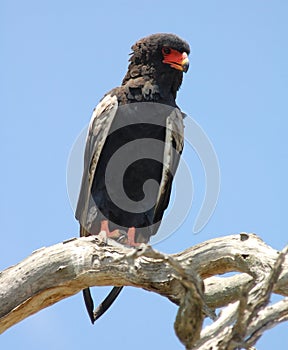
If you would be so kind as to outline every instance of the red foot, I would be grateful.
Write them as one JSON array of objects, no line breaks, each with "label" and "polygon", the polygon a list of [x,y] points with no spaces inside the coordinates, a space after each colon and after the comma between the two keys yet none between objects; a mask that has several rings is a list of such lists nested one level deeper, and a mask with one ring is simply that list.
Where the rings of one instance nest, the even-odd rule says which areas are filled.
[{"label": "red foot", "polygon": [[114,230],[111,232],[109,229],[108,220],[105,220],[101,221],[101,226],[100,231],[104,231],[105,232],[107,237],[110,238],[119,238],[120,234],[119,230],[118,229]]},{"label": "red foot", "polygon": [[[110,233],[108,220],[102,220],[101,223],[100,231],[103,232],[105,232],[107,238],[109,238],[116,239],[116,240],[122,236],[123,237],[118,229],[116,229],[111,232]],[[131,247],[137,247],[141,244],[136,242],[135,241],[135,237],[136,231],[135,227],[130,227],[127,232],[127,240],[126,238],[124,242],[122,240],[122,243],[127,245]]]}]

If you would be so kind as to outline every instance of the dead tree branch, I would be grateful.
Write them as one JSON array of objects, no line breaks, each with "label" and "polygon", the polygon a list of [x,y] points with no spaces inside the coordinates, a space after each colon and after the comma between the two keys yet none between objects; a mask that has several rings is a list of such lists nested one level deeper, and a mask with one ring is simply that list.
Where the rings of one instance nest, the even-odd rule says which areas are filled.
[{"label": "dead tree branch", "polygon": [[[97,286],[132,286],[145,289],[160,294],[179,306],[175,324],[175,330],[178,337],[187,349],[251,349],[264,331],[288,319],[288,298],[282,300],[272,305],[268,304],[272,292],[288,297],[288,263],[287,249],[280,253],[267,245],[257,235],[242,233],[241,234],[218,238],[199,244],[180,253],[168,255],[156,251],[149,246],[143,245],[137,249],[124,247],[112,241],[104,242],[96,236],[74,239],[46,248],[41,248],[21,262],[0,273],[0,333],[27,317],[60,300],[75,294],[86,287]],[[205,316],[215,318],[214,309],[226,306],[212,325],[202,329],[202,322]],[[238,272],[237,275],[226,277],[217,276],[229,272]]]}]

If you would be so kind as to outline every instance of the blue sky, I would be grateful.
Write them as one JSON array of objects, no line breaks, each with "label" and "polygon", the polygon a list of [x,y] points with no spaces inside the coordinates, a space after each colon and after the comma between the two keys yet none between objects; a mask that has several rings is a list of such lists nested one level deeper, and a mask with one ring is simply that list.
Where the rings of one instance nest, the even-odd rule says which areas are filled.
[{"label": "blue sky", "polygon": [[[66,186],[66,170],[69,153],[76,138],[89,121],[92,110],[104,93],[119,84],[126,70],[131,45],[139,38],[157,32],[173,32],[186,39],[191,44],[190,68],[179,94],[178,105],[198,122],[209,137],[218,156],[221,174],[221,191],[215,212],[203,230],[196,235],[191,232],[205,192],[203,169],[196,155],[186,147],[185,160],[190,164],[194,185],[193,205],[186,221],[171,237],[156,245],[157,249],[166,252],[177,252],[199,242],[215,237],[244,231],[257,233],[274,248],[281,249],[287,242],[286,230],[287,190],[287,96],[288,90],[287,1],[205,1],[157,2],[149,0],[142,2],[120,1],[116,2],[76,1],[25,1],[3,0],[1,4],[0,20],[1,64],[1,109],[0,150],[2,166],[0,186],[0,208],[1,224],[0,269],[5,268],[20,261],[37,248],[50,245],[78,235],[78,226],[69,202]],[[110,311],[92,327],[85,312],[81,294],[65,300],[21,322],[2,335],[0,340],[1,348],[42,349],[77,349],[86,347],[138,349],[157,348],[182,349],[174,333],[173,324],[177,309],[168,300],[141,290],[127,288]],[[259,343],[261,349],[281,348],[288,343],[286,324],[266,333]],[[106,291],[94,288],[94,296],[100,300]]]}]

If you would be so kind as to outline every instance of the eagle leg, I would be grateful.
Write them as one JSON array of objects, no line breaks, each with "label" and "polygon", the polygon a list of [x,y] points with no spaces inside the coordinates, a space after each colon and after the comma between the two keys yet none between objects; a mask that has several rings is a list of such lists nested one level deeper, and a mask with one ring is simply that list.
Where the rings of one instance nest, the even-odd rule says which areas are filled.
[{"label": "eagle leg", "polygon": [[131,247],[136,247],[140,245],[142,243],[139,243],[135,242],[135,237],[136,231],[135,227],[130,227],[127,232],[127,241],[128,239],[127,245]]}]

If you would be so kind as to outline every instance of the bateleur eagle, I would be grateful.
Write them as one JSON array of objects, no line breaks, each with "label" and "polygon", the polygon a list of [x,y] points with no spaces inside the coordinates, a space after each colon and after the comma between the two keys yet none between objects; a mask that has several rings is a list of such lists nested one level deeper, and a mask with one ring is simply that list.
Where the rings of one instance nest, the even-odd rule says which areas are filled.
[{"label": "bateleur eagle", "polygon": [[[169,202],[172,183],[183,147],[183,119],[184,115],[176,104],[175,99],[182,82],[183,72],[187,72],[189,65],[188,56],[190,51],[188,43],[173,34],[160,33],[148,36],[136,42],[132,47],[129,67],[120,87],[115,88],[105,95],[93,112],[88,132],[84,157],[84,168],[81,187],[75,216],[80,224],[80,236],[96,235],[103,231],[110,237],[124,244],[136,246],[140,243],[147,243],[152,235],[156,233]],[[116,298],[123,287],[115,287],[95,311],[89,288],[83,290],[84,298],[88,313],[92,323],[106,311]]]}]

